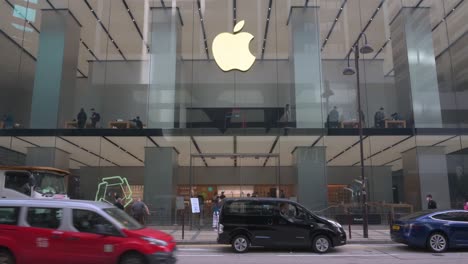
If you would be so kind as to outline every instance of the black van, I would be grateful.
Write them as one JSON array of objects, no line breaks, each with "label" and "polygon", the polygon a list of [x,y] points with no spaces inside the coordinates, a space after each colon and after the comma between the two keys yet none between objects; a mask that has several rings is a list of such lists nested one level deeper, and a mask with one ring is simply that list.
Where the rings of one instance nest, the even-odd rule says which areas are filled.
[{"label": "black van", "polygon": [[340,246],[346,244],[346,234],[340,224],[334,221],[315,215],[299,204],[286,199],[264,198],[240,198],[238,199],[225,199],[221,210],[218,229],[218,244],[231,244],[234,251],[240,253],[247,252],[250,247],[285,248],[311,248],[316,252],[321,253],[325,253],[332,247]]}]

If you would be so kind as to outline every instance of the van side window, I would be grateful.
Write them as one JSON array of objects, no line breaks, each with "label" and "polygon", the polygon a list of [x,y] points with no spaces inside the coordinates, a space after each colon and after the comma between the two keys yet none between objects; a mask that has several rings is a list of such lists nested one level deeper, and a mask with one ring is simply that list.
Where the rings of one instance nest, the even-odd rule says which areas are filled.
[{"label": "van side window", "polygon": [[92,211],[87,210],[73,209],[73,225],[79,232],[99,234],[103,234],[104,233],[110,235],[120,236],[120,233],[115,226],[102,216]]},{"label": "van side window", "polygon": [[31,190],[30,179],[31,175],[29,173],[25,172],[19,172],[11,171],[5,173],[5,183],[4,187],[8,189],[11,189],[19,192],[28,196],[31,196]]},{"label": "van side window", "polygon": [[263,204],[262,207],[262,215],[265,216],[273,216],[275,211],[276,206],[272,204]]},{"label": "van side window", "polygon": [[275,205],[271,203],[264,203],[257,201],[235,201],[225,206],[226,214],[229,215],[237,215],[260,216],[273,216],[275,209]]},{"label": "van side window", "polygon": [[62,208],[34,208],[30,207],[32,208],[28,208],[27,217],[27,223],[32,227],[45,228],[52,229],[56,229],[60,226],[62,218],[63,212]]},{"label": "van side window", "polygon": [[18,221],[19,209],[20,208],[14,207],[0,207],[0,225],[16,225]]}]

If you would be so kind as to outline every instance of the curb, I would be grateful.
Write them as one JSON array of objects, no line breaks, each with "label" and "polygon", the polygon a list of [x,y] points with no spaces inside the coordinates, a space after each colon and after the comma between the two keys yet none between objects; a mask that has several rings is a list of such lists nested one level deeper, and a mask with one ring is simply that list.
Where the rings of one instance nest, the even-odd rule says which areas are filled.
[{"label": "curb", "polygon": [[[362,244],[366,245],[385,244],[392,244],[396,243],[390,240],[348,240],[347,242],[348,246],[350,244]],[[180,240],[176,240],[176,244],[179,245],[217,245],[219,244],[215,241],[192,241]]]}]

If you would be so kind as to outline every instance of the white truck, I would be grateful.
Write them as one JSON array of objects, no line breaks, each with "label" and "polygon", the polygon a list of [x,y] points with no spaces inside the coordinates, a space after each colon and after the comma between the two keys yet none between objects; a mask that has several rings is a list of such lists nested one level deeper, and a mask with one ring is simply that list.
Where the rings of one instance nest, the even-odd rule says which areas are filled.
[{"label": "white truck", "polygon": [[70,174],[68,171],[47,167],[24,167],[20,166],[16,167],[8,167],[0,166],[0,198],[6,199],[4,198],[12,199],[29,197],[29,198],[52,199],[68,199],[67,192],[67,181]]}]

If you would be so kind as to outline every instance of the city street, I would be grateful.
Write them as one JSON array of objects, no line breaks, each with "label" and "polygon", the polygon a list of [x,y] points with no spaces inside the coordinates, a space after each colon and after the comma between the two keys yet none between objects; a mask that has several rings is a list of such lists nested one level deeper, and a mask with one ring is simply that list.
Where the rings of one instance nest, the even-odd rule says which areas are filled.
[{"label": "city street", "polygon": [[316,254],[306,250],[293,251],[283,250],[275,250],[253,249],[248,254],[236,254],[232,252],[229,246],[209,245],[211,246],[195,245],[192,246],[186,245],[179,246],[177,255],[178,263],[188,263],[192,264],[199,263],[207,264],[254,263],[282,264],[297,263],[358,264],[376,263],[381,264],[415,263],[428,264],[458,264],[467,263],[468,255],[468,250],[456,250],[440,254],[436,254],[422,250],[409,249],[407,246],[396,244],[364,245],[360,244],[355,244],[333,249],[327,254],[322,255]]}]

